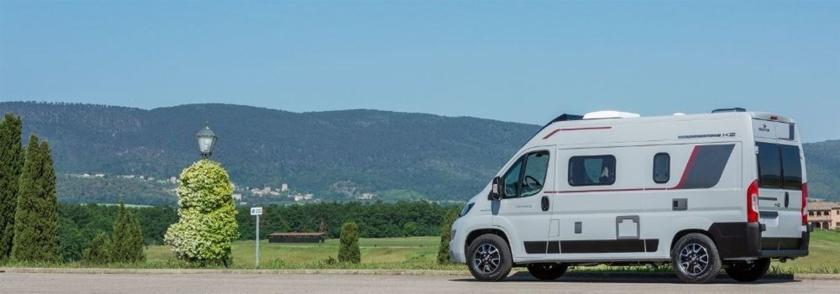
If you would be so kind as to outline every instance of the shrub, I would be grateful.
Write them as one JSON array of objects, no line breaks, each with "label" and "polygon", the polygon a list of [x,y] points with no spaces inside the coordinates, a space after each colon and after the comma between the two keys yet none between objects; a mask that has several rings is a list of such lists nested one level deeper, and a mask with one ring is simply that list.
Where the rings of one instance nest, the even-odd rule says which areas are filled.
[{"label": "shrub", "polygon": [[358,235],[358,226],[353,222],[347,222],[342,227],[340,237],[340,246],[338,256],[338,261],[341,262],[352,263],[356,264],[360,263],[360,253]]},{"label": "shrub", "polygon": [[441,236],[437,258],[438,263],[441,264],[450,263],[449,244],[452,238],[451,233],[451,229],[452,225],[458,216],[458,211],[455,209],[451,209],[444,217],[441,223]]},{"label": "shrub", "polygon": [[91,242],[88,248],[84,250],[83,258],[83,262],[89,264],[105,264],[109,262],[111,258],[111,242],[109,237],[105,233],[101,232],[96,235],[96,236]]},{"label": "shrub", "polygon": [[180,217],[179,222],[170,226],[165,236],[165,243],[172,246],[174,252],[179,259],[197,263],[218,262],[228,263],[231,252],[231,244],[238,236],[236,217],[236,211],[232,197],[233,187],[230,181],[228,174],[219,163],[205,159],[197,162],[182,171],[177,190],[179,206],[178,213]]}]

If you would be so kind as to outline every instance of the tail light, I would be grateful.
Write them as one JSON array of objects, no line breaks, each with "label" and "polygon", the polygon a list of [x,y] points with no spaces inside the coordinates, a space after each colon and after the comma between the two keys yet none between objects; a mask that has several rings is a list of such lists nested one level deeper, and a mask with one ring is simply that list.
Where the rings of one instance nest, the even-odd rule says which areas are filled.
[{"label": "tail light", "polygon": [[749,223],[757,223],[759,219],[758,196],[759,191],[758,184],[758,180],[754,180],[749,186],[747,190],[747,219]]},{"label": "tail light", "polygon": [[808,225],[808,215],[806,206],[807,206],[808,191],[808,187],[807,183],[803,183],[801,187],[801,220],[801,224],[804,225]]}]

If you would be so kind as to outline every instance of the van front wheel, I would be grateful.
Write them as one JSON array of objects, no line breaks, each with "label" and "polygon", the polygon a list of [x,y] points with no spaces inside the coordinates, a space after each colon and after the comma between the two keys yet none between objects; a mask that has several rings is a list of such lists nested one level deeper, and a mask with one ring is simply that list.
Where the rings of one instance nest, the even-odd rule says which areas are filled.
[{"label": "van front wheel", "polygon": [[528,264],[527,267],[528,270],[531,275],[540,280],[554,280],[562,276],[567,270],[568,266],[564,264],[554,263],[541,263],[537,264]]},{"label": "van front wheel", "polygon": [[739,262],[730,264],[726,267],[726,271],[729,276],[739,282],[752,282],[757,280],[764,276],[768,271],[770,267],[771,261],[768,257],[767,258],[759,259],[751,263]]},{"label": "van front wheel", "polygon": [[497,235],[493,234],[484,234],[472,241],[469,246],[467,252],[467,257],[468,267],[471,273],[477,280],[484,281],[499,281],[505,279],[509,273],[512,267],[512,258],[509,247],[506,241]]},{"label": "van front wheel", "polygon": [[721,267],[721,262],[714,242],[708,236],[697,233],[690,233],[679,239],[674,246],[671,252],[672,266],[678,278],[682,281],[688,283],[704,283],[715,278],[719,274]]}]

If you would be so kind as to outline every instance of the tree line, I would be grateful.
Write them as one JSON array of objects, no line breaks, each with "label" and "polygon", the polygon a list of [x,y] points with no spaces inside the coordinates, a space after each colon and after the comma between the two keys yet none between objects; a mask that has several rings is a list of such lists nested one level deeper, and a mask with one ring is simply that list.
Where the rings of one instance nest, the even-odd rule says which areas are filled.
[{"label": "tree line", "polygon": [[[65,234],[60,223],[59,206],[56,195],[56,177],[49,143],[32,134],[25,149],[22,140],[22,120],[16,115],[6,114],[0,124],[0,261],[33,262],[60,262],[65,260],[65,249],[70,243],[60,241]],[[104,254],[107,258],[103,260],[89,260],[93,262],[134,262],[143,260],[143,238],[138,220],[121,205],[113,224],[113,235],[103,235],[93,239],[99,239],[100,248],[85,247],[83,251],[89,253],[93,251]]]}]

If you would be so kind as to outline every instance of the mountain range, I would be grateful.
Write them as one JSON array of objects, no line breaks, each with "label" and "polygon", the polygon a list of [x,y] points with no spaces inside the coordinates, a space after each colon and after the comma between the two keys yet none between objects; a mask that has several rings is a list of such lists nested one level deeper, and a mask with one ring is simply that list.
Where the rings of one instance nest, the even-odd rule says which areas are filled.
[{"label": "mountain range", "polygon": [[[143,175],[147,177],[166,178],[177,176],[180,170],[199,158],[195,133],[208,124],[219,137],[212,158],[221,162],[238,185],[254,187],[289,185],[292,190],[316,194],[327,199],[339,199],[365,193],[386,194],[407,194],[431,200],[464,200],[475,194],[524,142],[538,130],[541,126],[467,117],[449,117],[426,114],[365,110],[353,110],[299,113],[246,106],[222,104],[197,104],[147,109],[100,105],[26,102],[1,102],[0,113],[12,112],[22,116],[24,123],[24,138],[33,133],[51,142],[57,172],[69,174]],[[809,175],[809,188],[813,197],[840,199],[840,192],[830,188],[840,183],[840,140],[805,144]]]}]

